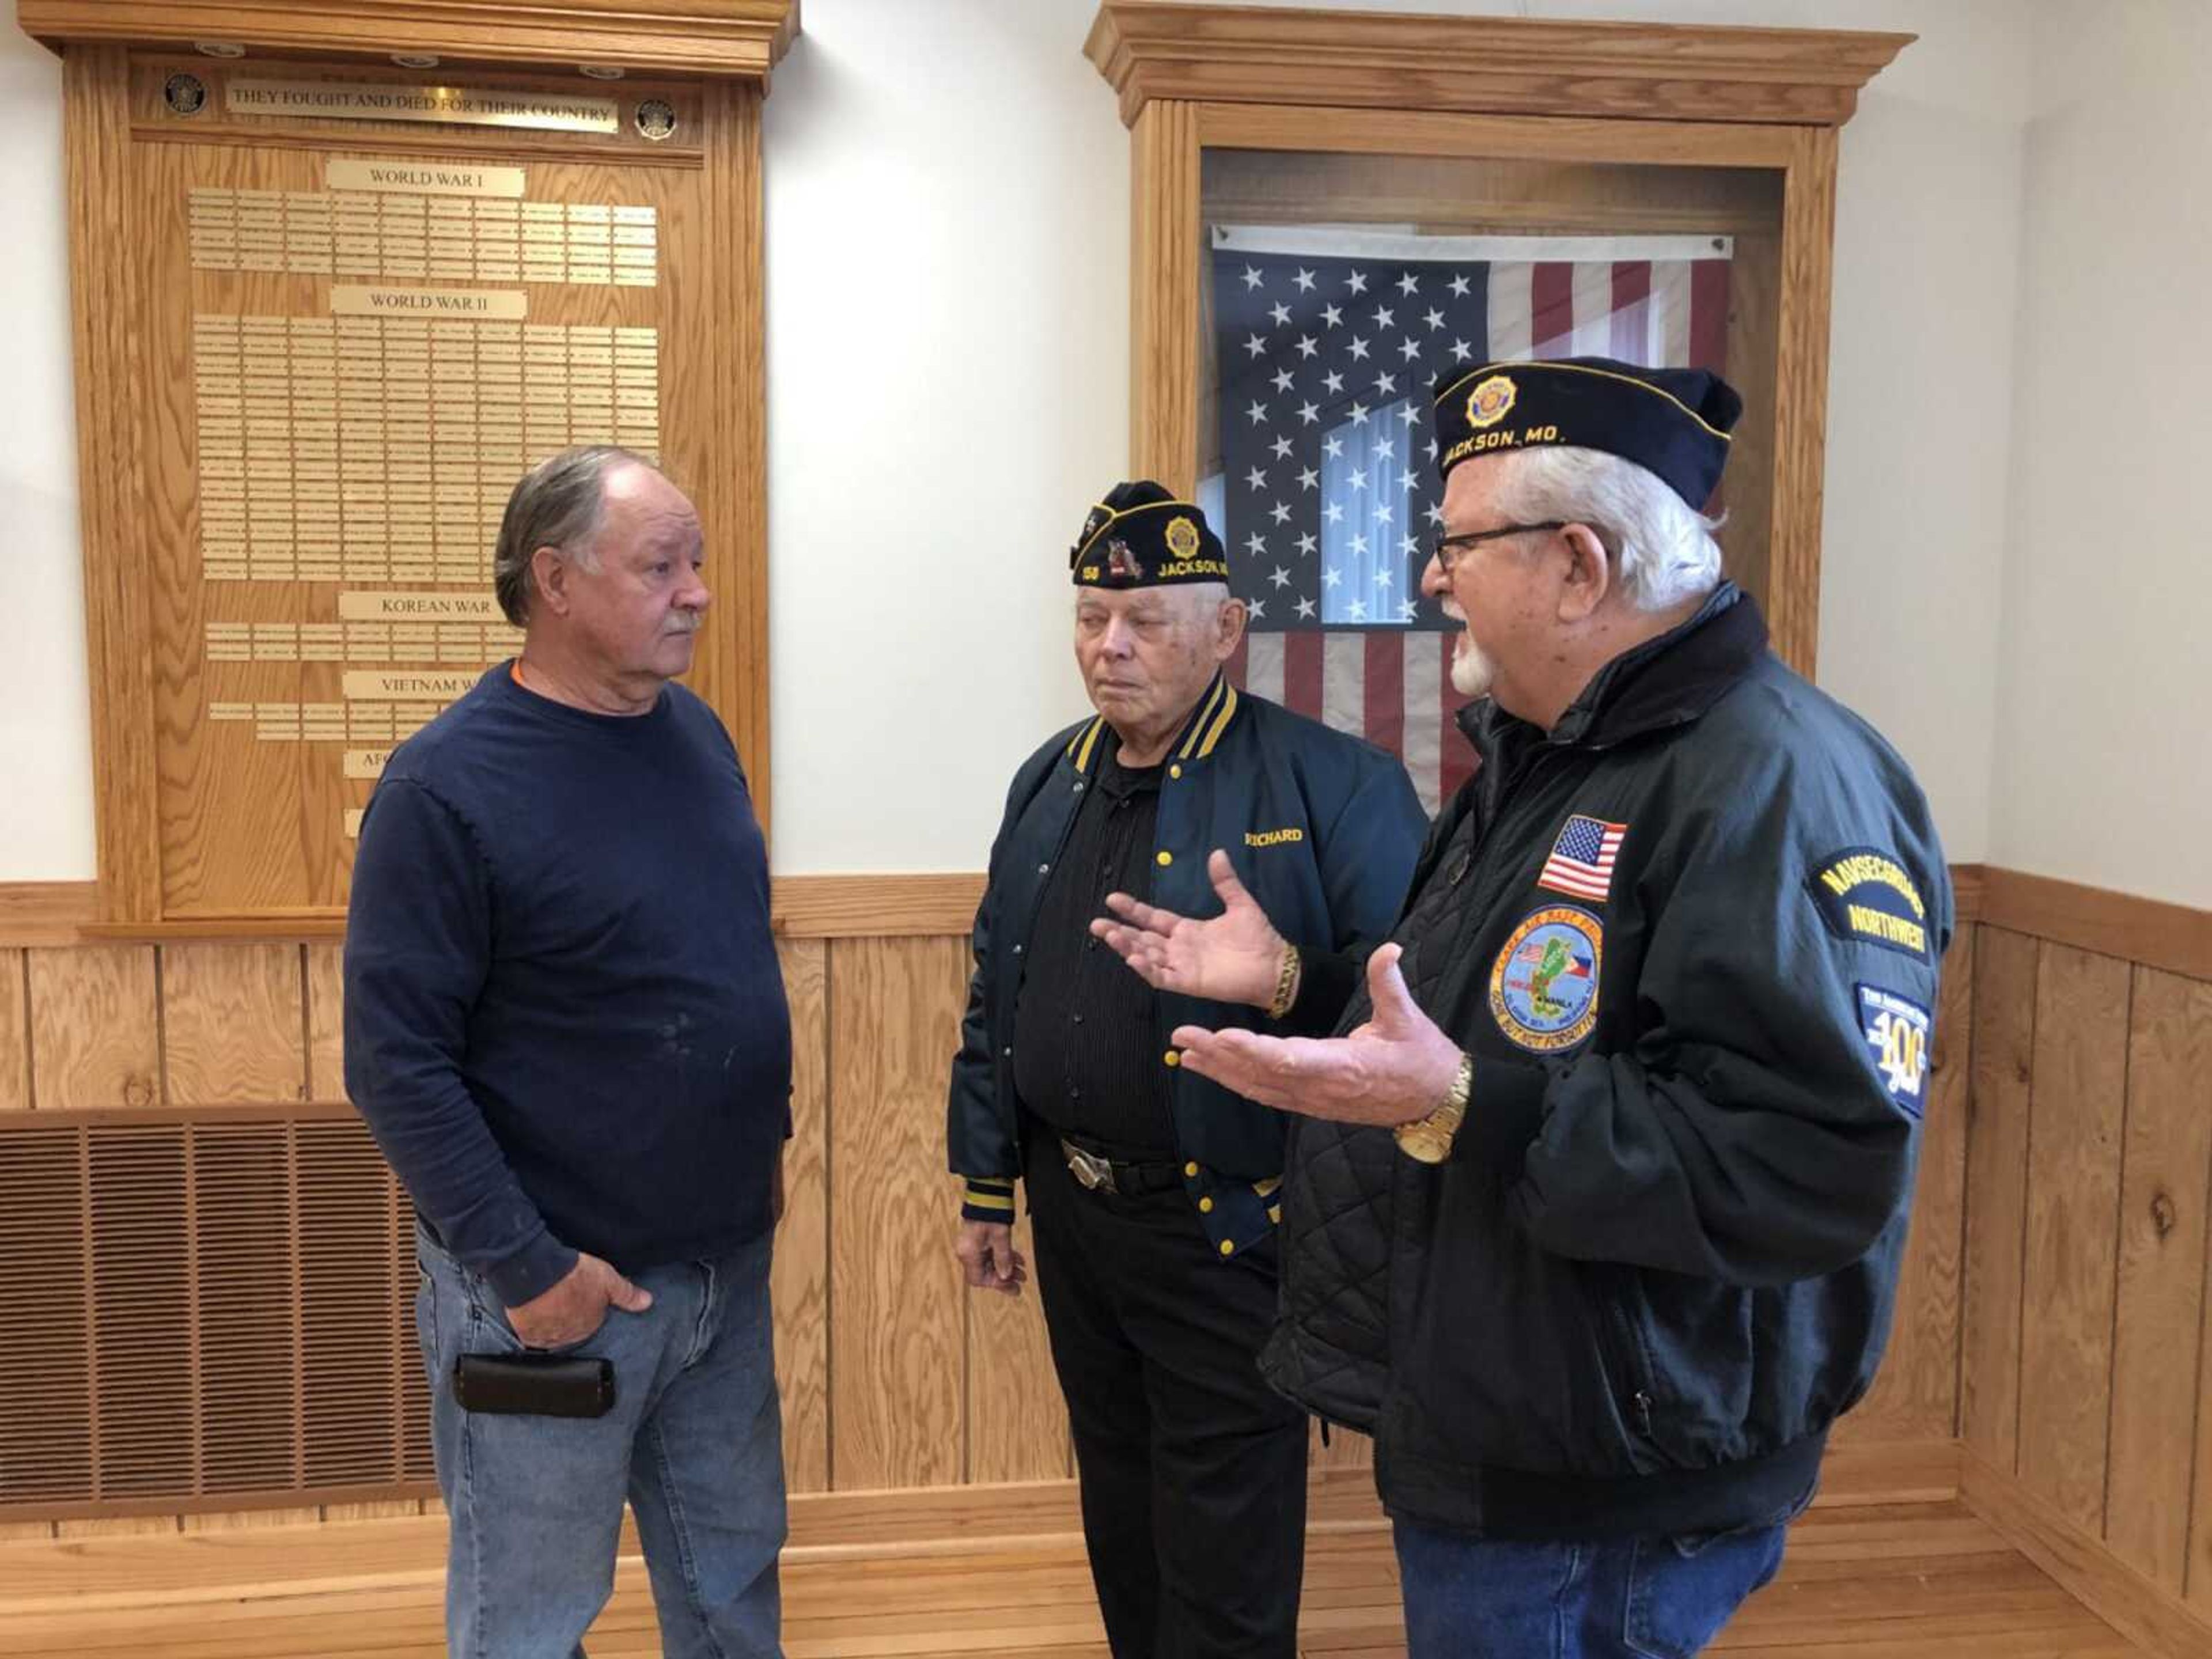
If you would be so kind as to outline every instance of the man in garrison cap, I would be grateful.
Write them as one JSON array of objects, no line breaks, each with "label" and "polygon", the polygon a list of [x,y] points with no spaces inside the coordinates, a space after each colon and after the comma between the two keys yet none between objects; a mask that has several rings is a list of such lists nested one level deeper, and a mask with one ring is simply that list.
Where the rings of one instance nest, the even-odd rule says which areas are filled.
[{"label": "man in garrison cap", "polygon": [[1255,1363],[1276,1313],[1278,1196],[1289,1119],[1180,1066],[1170,1032],[1189,1022],[1280,1032],[1299,1018],[1293,962],[1251,1008],[1147,988],[1089,932],[1110,892],[1137,896],[1196,916],[1262,905],[1287,938],[1324,955],[1363,948],[1385,932],[1404,892],[1424,823],[1412,782],[1389,754],[1238,690],[1223,672],[1242,640],[1247,610],[1230,592],[1224,551],[1198,508],[1142,480],[1118,486],[1088,513],[1071,552],[1076,662],[1097,715],[1049,738],[1015,774],[972,935],[975,967],[949,1097],[949,1164],[966,1181],[955,1249],[969,1286],[1018,1295],[1027,1271],[1011,1239],[1018,1188],[1026,1193],[1050,1346],[1070,1414],[1092,1573],[1113,1652],[1121,1656],[1293,1656],[1303,1559],[1307,1429],[1304,1413],[1267,1388]]},{"label": "man in garrison cap", "polygon": [[1775,659],[1756,605],[1724,578],[1705,508],[1721,477],[1740,399],[1713,375],[1582,360],[1491,364],[1440,380],[1434,405],[1445,494],[1423,587],[1466,626],[1452,674],[1480,768],[1437,817],[1389,941],[1364,958],[1311,951],[1258,895],[1211,918],[1128,902],[1098,932],[1156,988],[1248,1007],[1267,1002],[1285,958],[1297,958],[1310,1038],[1200,1018],[1172,1034],[1182,1066],[1247,1098],[1300,1114],[1282,1205],[1284,1316],[1262,1360],[1272,1382],[1316,1413],[1374,1433],[1379,1489],[1395,1524],[1413,1656],[1692,1655],[1780,1565],[1786,1522],[1812,1498],[1830,1425],[1871,1385],[1890,1322],[1923,1111],[1939,963],[1954,921],[1945,862],[1925,802],[1905,765],[1874,731]]}]

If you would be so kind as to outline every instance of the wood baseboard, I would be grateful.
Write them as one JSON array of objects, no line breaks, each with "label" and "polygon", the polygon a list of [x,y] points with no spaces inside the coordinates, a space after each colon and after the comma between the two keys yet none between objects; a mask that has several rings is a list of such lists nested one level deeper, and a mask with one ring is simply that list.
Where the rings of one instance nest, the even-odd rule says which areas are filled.
[{"label": "wood baseboard", "polygon": [[2077,1601],[2156,1659],[2201,1659],[2212,1650],[2212,1626],[2183,1601],[2121,1562],[2104,1546],[2017,1480],[1962,1446],[1958,1452],[1961,1498],[1971,1509]]}]

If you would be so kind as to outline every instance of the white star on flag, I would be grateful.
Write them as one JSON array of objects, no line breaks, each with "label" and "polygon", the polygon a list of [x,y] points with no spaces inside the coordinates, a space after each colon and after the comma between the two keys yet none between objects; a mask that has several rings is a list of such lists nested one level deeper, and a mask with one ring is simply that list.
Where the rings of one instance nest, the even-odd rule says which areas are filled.
[{"label": "white star on flag", "polygon": [[1729,248],[1704,237],[1465,237],[1329,225],[1212,226],[1209,391],[1200,453],[1218,455],[1198,482],[1199,499],[1228,546],[1233,591],[1266,596],[1228,668],[1239,687],[1393,750],[1432,811],[1473,766],[1472,751],[1450,724],[1458,702],[1448,679],[1456,628],[1421,592],[1431,534],[1447,527],[1436,470],[1439,417],[1430,386],[1462,380],[1481,363],[1591,352],[1644,363],[1717,363],[1725,343]]}]

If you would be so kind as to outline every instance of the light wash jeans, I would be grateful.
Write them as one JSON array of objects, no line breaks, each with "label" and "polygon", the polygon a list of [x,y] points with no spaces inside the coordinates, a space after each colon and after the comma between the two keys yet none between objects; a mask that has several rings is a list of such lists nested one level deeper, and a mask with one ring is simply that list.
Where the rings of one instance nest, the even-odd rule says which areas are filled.
[{"label": "light wash jeans", "polygon": [[642,1315],[611,1310],[599,1333],[562,1352],[604,1357],[614,1364],[616,1403],[603,1418],[586,1419],[464,1413],[453,1401],[451,1374],[459,1354],[515,1352],[523,1347],[487,1284],[418,1231],[417,1329],[433,1391],[433,1450],[450,1519],[446,1624],[452,1659],[569,1659],[611,1594],[625,1497],[635,1515],[668,1659],[781,1659],[777,1558],[787,1532],[779,1403],[773,1364],[769,1279],[772,1235],[720,1260],[687,1262],[632,1275],[655,1299]]}]

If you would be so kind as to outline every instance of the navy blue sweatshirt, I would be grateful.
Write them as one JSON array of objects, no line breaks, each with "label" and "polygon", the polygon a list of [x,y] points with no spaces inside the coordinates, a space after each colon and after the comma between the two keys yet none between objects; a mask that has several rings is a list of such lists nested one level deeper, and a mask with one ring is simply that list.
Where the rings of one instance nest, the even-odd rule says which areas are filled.
[{"label": "navy blue sweatshirt", "polygon": [[589,714],[523,690],[504,663],[392,755],[361,825],[345,945],[345,1079],[349,1095],[434,1235],[511,1307],[550,1289],[586,1249],[626,1272],[728,1252],[768,1231],[773,1171],[789,1126],[791,1047],[787,1005],[772,937],[764,847],[736,750],[715,714],[691,693],[671,684],[649,714],[623,718]]}]

